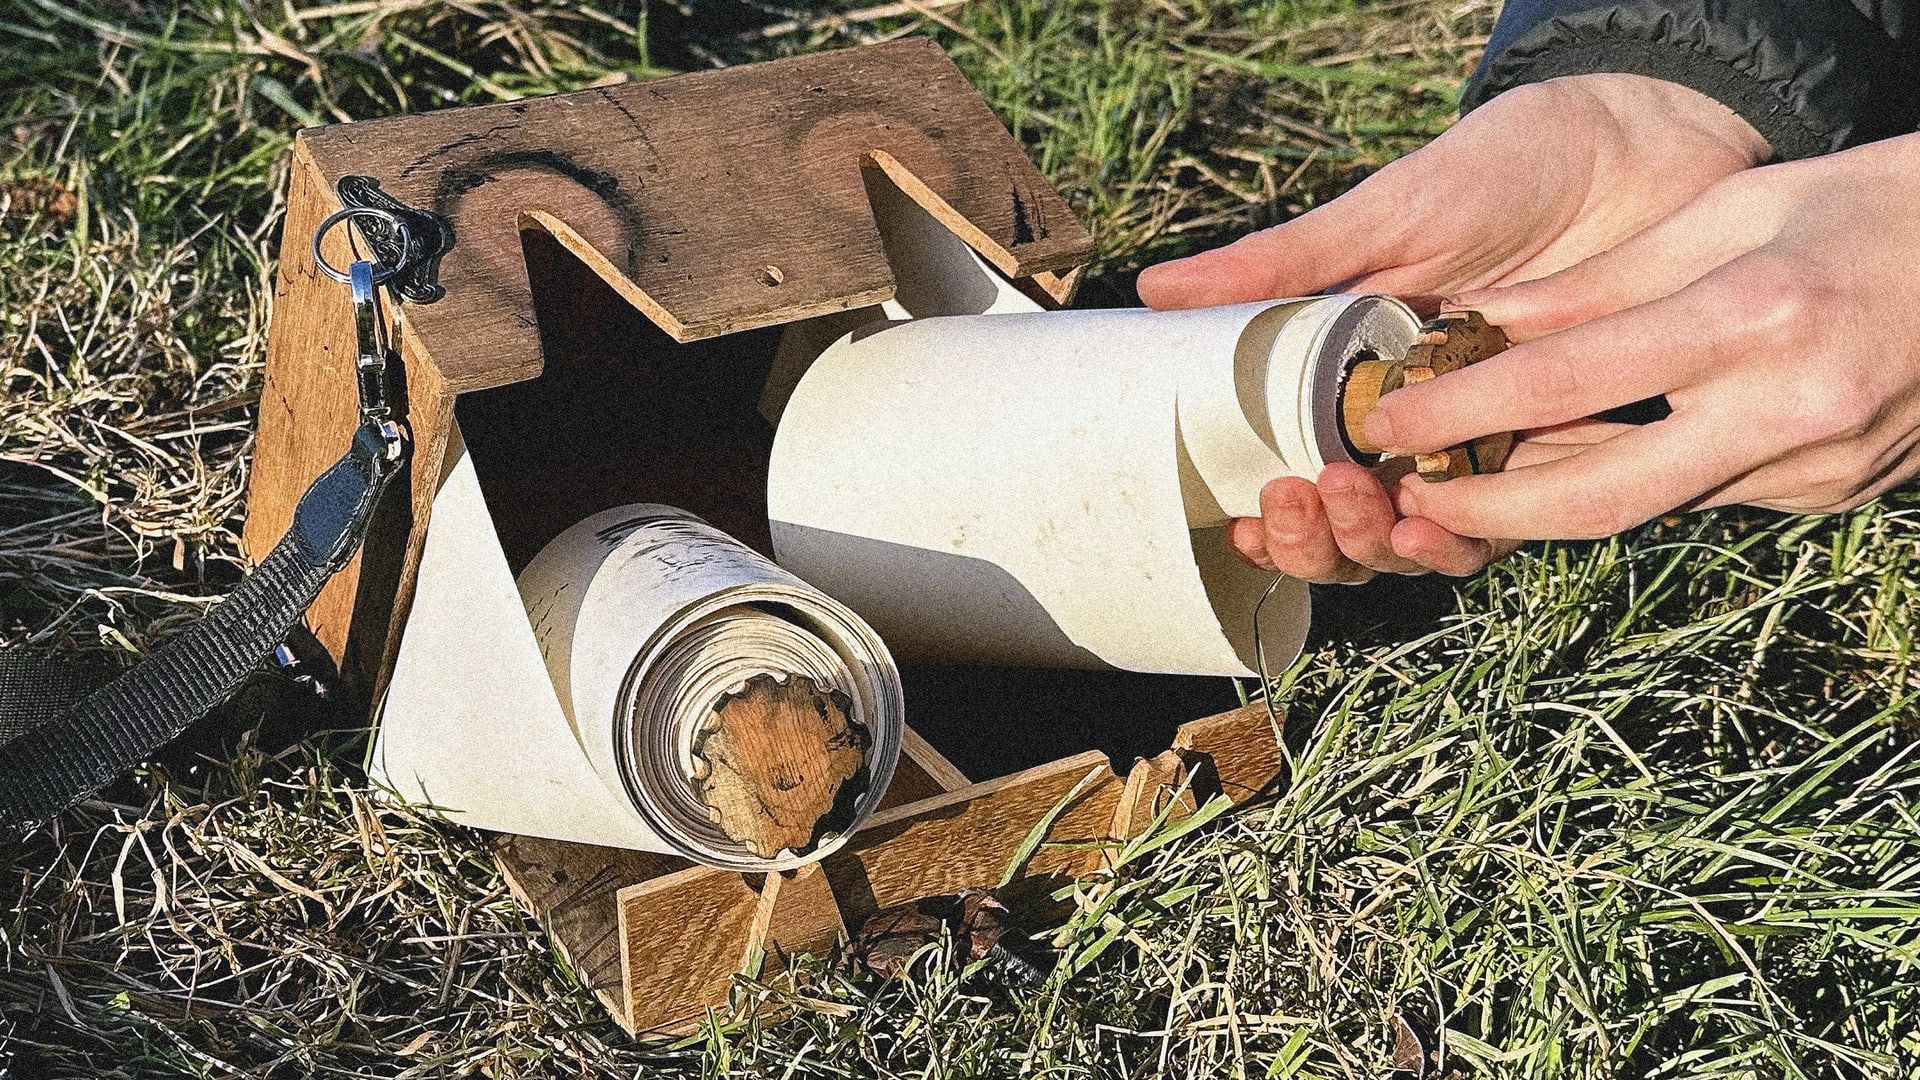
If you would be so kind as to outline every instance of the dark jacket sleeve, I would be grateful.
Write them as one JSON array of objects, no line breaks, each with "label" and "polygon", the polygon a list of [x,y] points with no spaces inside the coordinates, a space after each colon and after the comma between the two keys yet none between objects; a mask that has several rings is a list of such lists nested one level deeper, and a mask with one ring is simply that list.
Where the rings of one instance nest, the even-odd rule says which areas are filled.
[{"label": "dark jacket sleeve", "polygon": [[1916,52],[1920,0],[1508,0],[1482,60],[1462,96],[1463,114],[1511,87],[1562,76],[1600,72],[1640,73],[1688,86],[1721,101],[1751,123],[1782,159],[1807,157],[1914,130],[1920,122],[1920,52]]}]

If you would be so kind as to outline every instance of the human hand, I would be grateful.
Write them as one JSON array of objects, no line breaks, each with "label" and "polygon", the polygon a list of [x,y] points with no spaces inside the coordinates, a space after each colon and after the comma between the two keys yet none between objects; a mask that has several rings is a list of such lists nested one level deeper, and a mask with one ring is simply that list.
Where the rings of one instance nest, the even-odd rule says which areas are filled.
[{"label": "human hand", "polygon": [[[1494,430],[1552,428],[1562,444],[1507,473],[1401,488],[1398,508],[1458,535],[1536,538],[1605,536],[1675,509],[1743,503],[1795,512],[1829,512],[1852,508],[1920,472],[1920,280],[1913,255],[1920,239],[1920,135],[1906,135],[1820,158],[1752,170],[1723,180],[1680,211],[1611,250],[1543,280],[1457,296],[1524,342],[1480,364],[1386,396],[1368,422],[1367,435],[1394,449],[1429,450]],[[1580,418],[1662,394],[1672,415],[1645,427],[1605,424]]]},{"label": "human hand", "polygon": [[[1559,79],[1509,90],[1475,111],[1425,148],[1387,165],[1340,198],[1295,219],[1211,252],[1149,268],[1139,279],[1140,297],[1153,308],[1183,308],[1312,294],[1333,289],[1436,297],[1542,277],[1606,249],[1679,208],[1716,182],[1762,161],[1769,149],[1749,125],[1717,102],[1679,85],[1636,75],[1598,74]],[[1263,518],[1233,522],[1229,532],[1237,551],[1259,565],[1314,581],[1362,581],[1377,571],[1469,573],[1513,547],[1459,536],[1424,521],[1398,520],[1386,491],[1370,473],[1356,466],[1332,466],[1316,485],[1296,478],[1277,479],[1262,493]],[[1515,465],[1527,464],[1540,451],[1523,443],[1515,449]]]}]

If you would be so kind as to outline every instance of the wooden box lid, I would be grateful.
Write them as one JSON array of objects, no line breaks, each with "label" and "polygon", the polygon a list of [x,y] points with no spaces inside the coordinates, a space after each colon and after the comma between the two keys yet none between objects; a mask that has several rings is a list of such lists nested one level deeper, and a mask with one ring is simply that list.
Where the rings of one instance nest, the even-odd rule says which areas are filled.
[{"label": "wooden box lid", "polygon": [[1092,239],[944,53],[929,39],[903,41],[531,99],[312,129],[300,134],[297,149],[330,188],[344,175],[372,175],[393,197],[451,220],[457,244],[441,265],[444,300],[407,308],[409,326],[454,394],[537,376],[541,353],[519,233],[535,228],[552,234],[677,340],[686,341],[878,303],[893,295],[893,281],[868,204],[861,169],[878,168],[1009,277],[1050,279],[1087,261]]}]

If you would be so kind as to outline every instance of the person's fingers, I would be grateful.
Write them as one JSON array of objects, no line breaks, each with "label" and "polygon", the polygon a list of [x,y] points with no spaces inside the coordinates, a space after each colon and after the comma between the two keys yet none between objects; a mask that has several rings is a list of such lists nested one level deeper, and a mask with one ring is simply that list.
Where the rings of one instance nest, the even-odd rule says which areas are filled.
[{"label": "person's fingers", "polygon": [[1260,518],[1239,518],[1230,520],[1226,528],[1226,533],[1229,545],[1242,560],[1255,568],[1271,572],[1279,572],[1267,552],[1265,526]]},{"label": "person's fingers", "polygon": [[1909,463],[1920,450],[1920,429],[1879,445],[1860,438],[1804,447],[1735,480],[1696,503],[1702,509],[1738,504],[1748,504],[1790,512],[1827,512],[1866,501],[1862,493],[1884,490],[1891,476],[1896,484],[1910,475]]},{"label": "person's fingers", "polygon": [[1463,292],[1449,298],[1448,307],[1478,311],[1516,342],[1524,342],[1673,294],[1713,270],[1753,250],[1777,232],[1779,224],[1748,178],[1738,178],[1720,183],[1680,210],[1611,248],[1554,274],[1509,286]]},{"label": "person's fingers", "polygon": [[1136,287],[1143,302],[1156,310],[1181,309],[1315,294],[1380,267],[1378,245],[1352,242],[1355,234],[1365,232],[1347,199],[1366,197],[1357,190],[1288,222],[1248,235],[1226,246],[1147,268],[1139,276]]},{"label": "person's fingers", "polygon": [[1395,500],[1404,516],[1429,518],[1456,535],[1536,539],[1605,537],[1691,502],[1762,463],[1770,452],[1758,449],[1745,425],[1690,413],[1640,427],[1553,461],[1488,475],[1463,477],[1438,484],[1426,484],[1412,476],[1403,482]]},{"label": "person's fingers", "polygon": [[1864,483],[1855,485],[1842,493],[1828,493],[1785,499],[1748,499],[1750,505],[1791,513],[1836,513],[1851,510],[1914,478],[1920,471],[1920,450],[1911,450]]},{"label": "person's fingers", "polygon": [[1262,527],[1267,564],[1274,570],[1304,580],[1323,583],[1356,583],[1370,578],[1373,572],[1353,562],[1343,554],[1335,540],[1316,487],[1310,482],[1296,477],[1282,477],[1268,483],[1261,493]]},{"label": "person's fingers", "polygon": [[[1409,184],[1416,181],[1409,171],[1417,154],[1383,168],[1345,194],[1294,219],[1248,235],[1226,246],[1147,268],[1138,277],[1137,290],[1143,302],[1154,309],[1178,309],[1310,295],[1396,267],[1407,261],[1405,220]],[[1430,288],[1399,279],[1368,280],[1370,291],[1424,291]]]},{"label": "person's fingers", "polygon": [[1382,398],[1364,424],[1369,441],[1399,452],[1435,451],[1491,432],[1527,430],[1557,425],[1688,386],[1759,343],[1777,350],[1804,324],[1811,301],[1787,268],[1756,252],[1715,270],[1677,293],[1517,346],[1488,359],[1440,377],[1398,389]]},{"label": "person's fingers", "polygon": [[1582,418],[1564,423],[1523,432],[1509,459],[1510,467],[1517,467],[1563,456],[1560,452],[1547,453],[1547,447],[1585,447],[1636,429],[1639,425],[1603,421],[1587,418]]},{"label": "person's fingers", "polygon": [[1361,466],[1348,463],[1332,463],[1320,475],[1317,485],[1323,509],[1330,524],[1335,542],[1344,556],[1361,565],[1379,571],[1407,574],[1423,573],[1426,567],[1395,554],[1391,538],[1397,516],[1386,491],[1370,471]]},{"label": "person's fingers", "polygon": [[1512,541],[1493,541],[1456,535],[1431,520],[1423,518],[1405,518],[1396,523],[1390,533],[1393,550],[1403,558],[1438,573],[1458,577],[1472,574],[1516,549],[1519,543]]}]

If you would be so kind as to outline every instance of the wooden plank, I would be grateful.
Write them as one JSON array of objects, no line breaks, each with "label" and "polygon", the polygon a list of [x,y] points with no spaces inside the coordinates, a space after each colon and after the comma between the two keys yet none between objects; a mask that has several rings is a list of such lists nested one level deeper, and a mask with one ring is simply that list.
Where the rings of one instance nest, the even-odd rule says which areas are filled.
[{"label": "wooden plank", "polygon": [[1011,277],[1028,277],[1058,300],[1093,250],[1088,234],[937,45],[922,38],[548,97],[310,129],[298,137],[327,183],[349,174],[373,175],[395,198],[448,216],[459,239],[441,266],[446,298],[409,313],[453,394],[529,378],[541,370],[541,352],[520,238],[523,227],[547,231],[680,341],[780,323],[879,302],[894,289],[862,180],[862,169],[880,170]]},{"label": "wooden plank", "polygon": [[[349,289],[323,276],[313,262],[308,239],[320,220],[339,207],[323,178],[304,156],[296,153],[292,166],[279,269],[276,275],[266,362],[244,532],[246,553],[257,563],[289,528],[297,501],[311,481],[345,452],[359,420],[353,364],[356,349]],[[359,568],[357,559],[334,577],[310,611],[310,626],[337,661],[341,657],[352,614]],[[347,229],[337,229],[325,239],[328,261],[342,267],[352,259]]]},{"label": "wooden plank", "polygon": [[1139,758],[1129,772],[1115,815],[1111,834],[1117,838],[1131,838],[1147,831],[1161,812],[1173,804],[1169,819],[1183,817],[1197,810],[1197,793],[1189,782],[1191,764],[1188,754],[1171,749],[1151,758]]},{"label": "wooden plank", "polygon": [[[529,838],[504,838],[495,855],[515,894],[547,928],[555,944],[622,1024],[632,1031],[686,1031],[709,1009],[725,1005],[734,975],[756,960],[781,967],[794,952],[819,952],[878,907],[995,884],[1035,824],[1079,785],[1083,791],[1055,823],[1050,838],[1056,841],[1102,841],[1136,835],[1183,782],[1187,768],[1201,768],[1195,791],[1204,799],[1211,783],[1241,802],[1268,787],[1282,764],[1266,709],[1256,706],[1183,724],[1170,751],[1135,763],[1125,780],[1115,776],[1101,754],[1089,753],[883,811],[842,850],[820,864],[764,878],[690,865],[676,858]],[[1024,877],[1090,872],[1101,864],[1098,848],[1041,848],[1024,868]],[[901,768],[927,778],[910,748]],[[700,912],[697,927],[689,923],[687,912]]]},{"label": "wooden plank", "polygon": [[902,752],[892,780],[877,809],[883,811],[931,798],[968,786],[970,781],[910,726],[902,734]]},{"label": "wooden plank", "polygon": [[761,912],[761,892],[765,877],[696,866],[624,888],[617,895],[621,966],[625,1000],[616,1015],[630,1031],[638,1033],[665,1028],[701,1016],[708,1008],[723,1006]]},{"label": "wooden plank", "polygon": [[[261,560],[288,529],[295,508],[311,481],[346,452],[359,419],[353,360],[356,349],[348,287],[324,276],[313,263],[309,238],[320,220],[339,206],[318,169],[296,146],[289,185],[289,207],[284,225],[243,542],[250,559]],[[452,399],[405,317],[413,308],[403,311],[399,347],[407,384],[405,416],[414,439],[408,475],[394,486],[375,519],[362,552],[332,578],[308,613],[307,622],[359,695],[375,701],[395,653],[412,592],[433,495],[437,492],[452,418]],[[327,260],[342,267],[354,258],[352,230],[336,227],[323,241]]]},{"label": "wooden plank", "polygon": [[925,769],[909,757],[903,755],[897,766],[892,780],[877,807],[882,812],[944,794],[948,789],[944,787]]},{"label": "wooden plank", "polygon": [[622,1024],[631,1027],[622,974],[623,949],[617,895],[629,885],[684,869],[689,863],[671,856],[529,837],[499,836],[492,845],[495,861],[514,896],[546,930],[549,939],[582,981]]},{"label": "wooden plank", "polygon": [[915,730],[909,726],[904,730],[902,738],[902,755],[925,771],[945,791],[953,791],[970,786],[972,782],[962,772]]},{"label": "wooden plank", "polygon": [[[1047,835],[1052,843],[1106,843],[1125,783],[1111,771],[1104,754],[1089,752],[876,815],[847,845],[822,861],[844,919],[852,926],[877,909],[924,897],[996,885],[1036,824],[1073,794]],[[1099,864],[1101,851],[1083,846],[1064,848],[1043,845],[1021,868],[1020,877],[1084,872]]]},{"label": "wooden plank", "polygon": [[817,863],[772,876],[778,879],[762,934],[749,952],[749,958],[762,953],[775,967],[784,967],[788,956],[799,953],[821,953],[847,932],[826,874]]},{"label": "wooden plank", "polygon": [[433,501],[445,479],[454,429],[454,399],[423,349],[403,321],[399,350],[408,383],[407,423],[413,439],[407,472],[384,502],[364,545],[352,583],[355,596],[348,633],[343,645],[342,667],[353,672],[357,685],[366,688],[368,701],[380,701],[393,666],[414,594]]},{"label": "wooden plank", "polygon": [[1189,722],[1180,728],[1174,740],[1174,749],[1206,755],[1219,790],[1237,803],[1244,803],[1270,789],[1284,766],[1279,743],[1280,734],[1263,704],[1256,703],[1240,709]]}]

